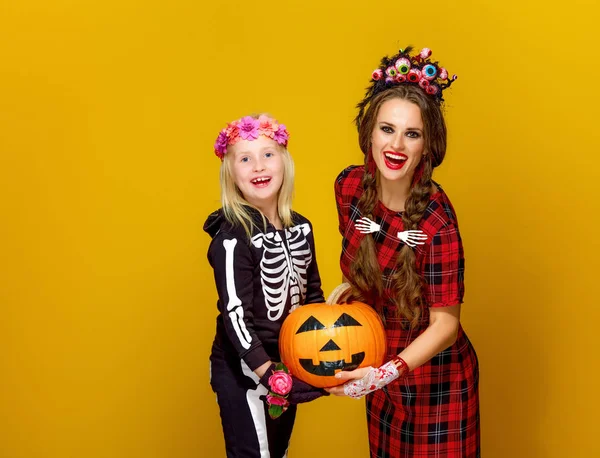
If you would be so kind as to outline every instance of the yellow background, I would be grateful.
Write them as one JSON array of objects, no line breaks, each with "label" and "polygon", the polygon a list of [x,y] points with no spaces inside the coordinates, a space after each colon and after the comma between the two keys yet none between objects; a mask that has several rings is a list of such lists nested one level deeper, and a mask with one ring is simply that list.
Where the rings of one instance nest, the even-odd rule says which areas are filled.
[{"label": "yellow background", "polygon": [[[290,149],[298,166],[295,208],[313,221],[325,291],[339,283],[339,242],[332,184],[341,168],[361,160],[353,124],[354,109],[380,57],[407,45],[428,46],[458,80],[448,96],[449,149],[446,162],[436,173],[458,211],[467,257],[467,291],[462,321],[481,358],[482,453],[486,458],[599,457],[598,428],[598,179],[599,42],[597,32],[600,9],[596,1],[545,2],[520,0],[399,2],[297,1],[263,2],[7,0],[0,4],[0,165],[2,268],[0,275],[0,457],[5,458],[181,458],[225,456],[218,412],[208,381],[208,356],[214,330],[216,296],[206,256],[209,237],[201,231],[204,218],[219,205],[218,161],[212,154],[212,142],[225,122],[251,112],[268,111],[287,124],[291,133]],[[329,398],[301,407],[291,447],[291,457],[368,456],[363,402]]]}]

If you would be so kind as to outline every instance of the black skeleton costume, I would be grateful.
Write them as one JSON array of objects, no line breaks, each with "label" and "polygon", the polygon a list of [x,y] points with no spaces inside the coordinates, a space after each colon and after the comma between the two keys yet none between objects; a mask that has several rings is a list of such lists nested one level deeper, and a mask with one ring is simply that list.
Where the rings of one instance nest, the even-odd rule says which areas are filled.
[{"label": "black skeleton costume", "polygon": [[255,221],[250,240],[242,226],[229,224],[221,209],[209,215],[203,229],[213,238],[208,251],[208,259],[213,269],[218,295],[218,311],[216,333],[211,355],[211,384],[219,403],[228,457],[280,458],[286,455],[297,408],[293,404],[282,416],[274,420],[268,416],[265,403],[260,398],[268,392],[253,371],[268,361],[280,361],[278,342],[280,327],[290,311],[303,304],[324,302],[320,277],[316,260],[312,224],[300,214],[293,213],[293,226],[278,230],[269,222],[264,233],[262,216],[255,209],[249,209]]}]

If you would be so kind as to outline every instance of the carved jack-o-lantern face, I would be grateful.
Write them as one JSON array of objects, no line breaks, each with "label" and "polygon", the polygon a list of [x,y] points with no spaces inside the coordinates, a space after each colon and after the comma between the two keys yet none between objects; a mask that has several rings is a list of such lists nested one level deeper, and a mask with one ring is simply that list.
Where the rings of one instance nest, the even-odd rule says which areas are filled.
[{"label": "carved jack-o-lantern face", "polygon": [[282,360],[294,375],[306,382],[318,387],[330,387],[342,383],[333,377],[339,370],[350,370],[366,366],[379,366],[382,362],[385,351],[385,333],[380,319],[371,307],[358,301],[353,303],[340,305],[312,304],[300,307],[290,314],[281,328],[279,344]]}]

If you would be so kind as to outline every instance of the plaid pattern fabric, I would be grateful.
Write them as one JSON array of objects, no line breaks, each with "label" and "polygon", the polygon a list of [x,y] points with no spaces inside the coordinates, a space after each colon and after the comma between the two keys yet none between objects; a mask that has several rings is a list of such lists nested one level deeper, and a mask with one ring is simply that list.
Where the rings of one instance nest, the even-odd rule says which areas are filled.
[{"label": "plaid pattern fabric", "polygon": [[[471,458],[480,457],[479,407],[478,394],[478,363],[476,354],[461,326],[454,345],[438,354],[427,363],[413,371],[404,379],[395,381],[367,396],[367,413],[371,454],[372,458],[404,457]],[[427,235],[426,244],[414,247],[417,269],[425,280],[425,299],[429,307],[451,306],[462,303],[464,288],[464,258],[457,220],[452,205],[439,185],[439,191],[432,196],[418,228]],[[395,270],[397,254],[404,244],[396,235],[404,229],[401,217],[378,202],[373,214],[373,220],[382,227],[373,235],[376,245],[385,289],[384,294],[373,301],[386,319],[387,347],[387,361],[396,356],[427,328],[429,321],[429,308],[425,306],[419,326],[411,330],[404,318],[396,317],[395,306],[390,300],[392,292],[392,276]],[[345,276],[349,277],[349,267],[364,236],[355,227],[355,222],[362,217],[357,208],[358,201],[363,192],[361,183],[364,167],[352,166],[343,171],[336,180],[335,189],[341,233],[343,237],[340,266]]]}]

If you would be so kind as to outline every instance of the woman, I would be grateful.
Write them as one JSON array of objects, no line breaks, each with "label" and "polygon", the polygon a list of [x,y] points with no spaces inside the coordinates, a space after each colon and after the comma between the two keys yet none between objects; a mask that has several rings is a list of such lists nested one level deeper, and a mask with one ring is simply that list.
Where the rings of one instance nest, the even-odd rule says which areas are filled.
[{"label": "woman", "polygon": [[340,263],[345,278],[352,286],[349,297],[372,304],[381,315],[386,325],[388,362],[379,368],[365,368],[336,375],[346,384],[327,390],[334,394],[359,398],[366,395],[371,457],[480,457],[480,448],[477,356],[459,321],[463,295],[464,258],[456,215],[448,197],[440,186],[432,180],[433,169],[442,163],[446,150],[446,127],[441,109],[442,93],[457,77],[448,78],[447,70],[430,60],[431,50],[425,49],[413,56],[408,48],[391,57],[382,59],[381,66],[373,72],[371,85],[360,104],[356,122],[359,133],[359,143],[365,157],[364,165],[347,167],[337,178],[335,188],[343,246]]}]

